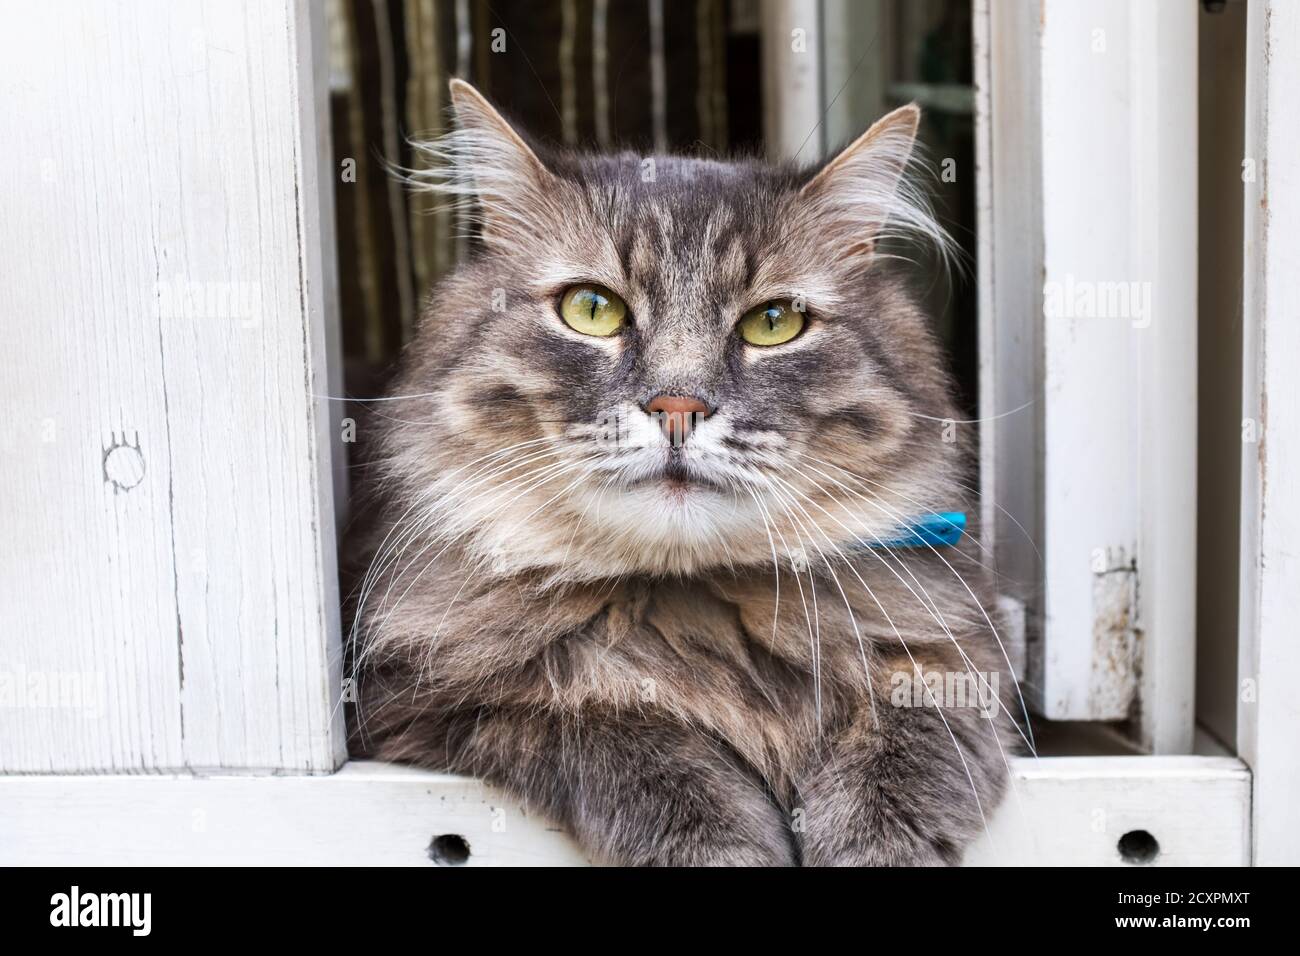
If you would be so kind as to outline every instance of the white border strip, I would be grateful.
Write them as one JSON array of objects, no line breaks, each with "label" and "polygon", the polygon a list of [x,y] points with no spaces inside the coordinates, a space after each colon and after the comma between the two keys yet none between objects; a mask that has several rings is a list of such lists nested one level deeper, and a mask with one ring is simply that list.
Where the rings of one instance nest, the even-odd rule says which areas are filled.
[{"label": "white border strip", "polygon": [[[0,865],[432,865],[427,851],[434,836],[462,836],[470,848],[469,865],[581,865],[589,862],[564,833],[542,818],[524,813],[514,801],[476,780],[375,763],[354,761],[332,776],[32,776],[0,778]],[[1156,865],[1242,865],[1248,861],[1249,773],[1236,759],[1192,757],[1063,757],[1016,760],[1016,789],[994,815],[989,833],[968,852],[969,865],[1120,865],[1117,840],[1130,830],[1147,829],[1161,845]]]}]

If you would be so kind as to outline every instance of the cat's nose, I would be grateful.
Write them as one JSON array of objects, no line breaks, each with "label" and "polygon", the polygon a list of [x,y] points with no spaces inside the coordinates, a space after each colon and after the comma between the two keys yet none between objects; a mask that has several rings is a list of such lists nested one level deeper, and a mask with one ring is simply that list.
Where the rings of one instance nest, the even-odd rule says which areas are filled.
[{"label": "cat's nose", "polygon": [[686,440],[695,424],[707,417],[712,411],[706,403],[698,398],[688,396],[658,395],[645,406],[645,410],[653,417],[657,419],[663,432],[672,444],[680,445]]}]

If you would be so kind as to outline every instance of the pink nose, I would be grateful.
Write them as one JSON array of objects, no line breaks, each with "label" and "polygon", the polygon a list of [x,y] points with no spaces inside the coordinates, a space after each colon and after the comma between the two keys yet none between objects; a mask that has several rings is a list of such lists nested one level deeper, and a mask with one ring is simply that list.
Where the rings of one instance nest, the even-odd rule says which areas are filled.
[{"label": "pink nose", "polygon": [[711,413],[709,406],[699,399],[685,396],[659,395],[650,401],[646,407],[647,412],[657,418],[664,433],[674,445],[680,445],[685,441],[696,422],[705,418]]}]

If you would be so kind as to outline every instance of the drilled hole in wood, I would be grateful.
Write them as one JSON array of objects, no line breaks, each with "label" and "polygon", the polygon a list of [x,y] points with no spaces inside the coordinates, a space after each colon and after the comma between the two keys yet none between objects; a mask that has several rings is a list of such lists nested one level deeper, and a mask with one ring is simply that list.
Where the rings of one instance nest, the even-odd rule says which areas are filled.
[{"label": "drilled hole in wood", "polygon": [[1136,830],[1125,833],[1119,840],[1117,846],[1121,858],[1124,862],[1136,865],[1151,864],[1159,854],[1159,843],[1147,830]]},{"label": "drilled hole in wood", "polygon": [[454,834],[446,834],[433,837],[428,849],[428,855],[434,863],[444,866],[458,866],[466,864],[470,857],[470,848],[468,843],[462,836]]},{"label": "drilled hole in wood", "polygon": [[103,466],[105,480],[110,483],[116,491],[127,491],[139,484],[144,475],[145,469],[144,459],[138,447],[123,443],[116,443],[104,451]]}]

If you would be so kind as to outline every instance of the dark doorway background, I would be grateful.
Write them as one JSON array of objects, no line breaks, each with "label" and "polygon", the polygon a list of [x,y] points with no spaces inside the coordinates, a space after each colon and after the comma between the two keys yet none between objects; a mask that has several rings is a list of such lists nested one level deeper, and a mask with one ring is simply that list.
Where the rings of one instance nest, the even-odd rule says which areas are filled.
[{"label": "dark doorway background", "polygon": [[[437,135],[447,128],[447,78],[466,77],[538,139],[581,147],[682,152],[709,155],[764,152],[759,0],[330,0],[332,128],[337,170],[347,159],[355,164],[355,181],[340,177],[336,185],[345,393],[360,398],[378,395],[430,288],[466,252],[465,225],[425,195],[411,193],[385,171],[385,160],[409,166],[417,162],[406,140]],[[977,394],[976,301],[973,284],[975,198],[970,4],[961,0],[886,0],[862,48],[883,59],[888,82],[883,108],[916,99],[926,111],[921,137],[934,163],[953,158],[960,173],[955,182],[931,181],[939,216],[964,250],[965,274],[942,279],[935,274],[937,263],[922,253],[918,279],[949,355],[962,407],[974,418]],[[655,118],[654,69],[663,76],[664,108]],[[852,117],[864,129],[876,116]]]}]

